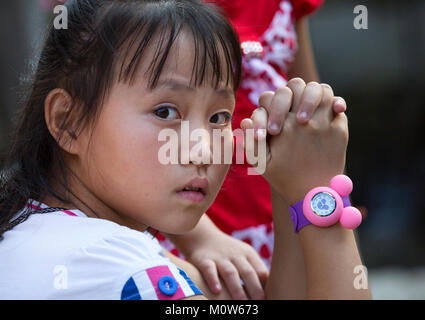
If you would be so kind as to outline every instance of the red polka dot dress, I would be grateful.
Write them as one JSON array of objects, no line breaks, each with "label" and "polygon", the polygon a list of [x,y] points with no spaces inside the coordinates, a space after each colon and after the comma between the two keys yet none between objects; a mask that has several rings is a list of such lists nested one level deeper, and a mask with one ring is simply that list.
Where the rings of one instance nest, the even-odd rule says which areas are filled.
[{"label": "red polka dot dress", "polygon": [[[225,10],[239,34],[243,58],[242,62],[243,70],[241,86],[236,96],[236,106],[232,122],[232,129],[240,128],[240,122],[243,118],[250,117],[253,110],[258,106],[258,98],[264,91],[273,90],[288,83],[286,73],[293,62],[297,48],[297,39],[295,31],[295,24],[297,20],[313,12],[322,4],[323,0],[250,0],[206,0],[215,3]],[[234,155],[233,163],[218,195],[215,201],[207,212],[212,221],[223,231],[253,246],[269,267],[273,248],[273,230],[271,202],[269,185],[261,175],[247,175],[248,164],[236,164]],[[179,254],[169,241],[161,237],[161,242],[164,247],[174,253]]]}]

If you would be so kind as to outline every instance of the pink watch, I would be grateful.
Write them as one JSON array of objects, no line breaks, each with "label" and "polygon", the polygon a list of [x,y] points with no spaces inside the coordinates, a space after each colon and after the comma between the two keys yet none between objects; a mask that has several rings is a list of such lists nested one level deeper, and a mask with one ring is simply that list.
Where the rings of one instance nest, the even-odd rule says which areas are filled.
[{"label": "pink watch", "polygon": [[352,190],[353,186],[351,179],[345,175],[336,175],[330,182],[330,187],[317,187],[309,191],[303,200],[290,207],[291,214],[291,218],[294,224],[294,230],[297,232],[306,225],[311,224],[321,227],[327,227],[335,224],[339,221],[343,227],[350,229],[354,229],[358,227],[362,220],[362,216],[359,210],[351,206],[348,197]]}]

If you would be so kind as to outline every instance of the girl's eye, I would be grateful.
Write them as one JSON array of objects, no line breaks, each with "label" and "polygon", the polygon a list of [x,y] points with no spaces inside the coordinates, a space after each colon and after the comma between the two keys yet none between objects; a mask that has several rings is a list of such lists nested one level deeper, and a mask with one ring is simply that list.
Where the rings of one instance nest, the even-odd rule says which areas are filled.
[{"label": "girl's eye", "polygon": [[164,120],[172,120],[179,119],[180,117],[178,112],[174,107],[162,106],[164,107],[160,107],[153,112],[156,116]]},{"label": "girl's eye", "polygon": [[230,113],[226,112],[223,112],[215,114],[210,118],[210,122],[219,125],[226,125],[231,121],[232,117]]}]

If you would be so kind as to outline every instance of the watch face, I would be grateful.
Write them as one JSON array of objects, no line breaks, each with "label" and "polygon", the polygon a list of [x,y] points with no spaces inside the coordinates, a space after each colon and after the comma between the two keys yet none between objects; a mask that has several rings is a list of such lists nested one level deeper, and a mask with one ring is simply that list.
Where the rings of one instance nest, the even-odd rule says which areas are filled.
[{"label": "watch face", "polygon": [[313,197],[311,201],[311,208],[314,213],[319,216],[323,217],[328,216],[334,212],[336,207],[336,203],[335,199],[330,193],[324,192],[320,192]]}]

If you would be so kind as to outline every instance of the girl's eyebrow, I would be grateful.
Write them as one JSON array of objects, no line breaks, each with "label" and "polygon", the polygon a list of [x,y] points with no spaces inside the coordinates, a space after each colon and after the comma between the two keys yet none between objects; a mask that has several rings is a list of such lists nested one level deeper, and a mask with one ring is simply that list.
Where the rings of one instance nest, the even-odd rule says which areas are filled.
[{"label": "girl's eyebrow", "polygon": [[[155,88],[158,89],[170,89],[174,91],[185,91],[192,92],[196,90],[196,88],[189,86],[187,83],[173,79],[167,79],[163,80],[159,80]],[[215,90],[215,93],[227,99],[233,99],[235,98],[235,94],[232,88],[220,88]]]}]

